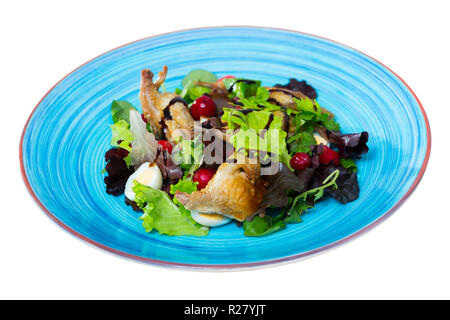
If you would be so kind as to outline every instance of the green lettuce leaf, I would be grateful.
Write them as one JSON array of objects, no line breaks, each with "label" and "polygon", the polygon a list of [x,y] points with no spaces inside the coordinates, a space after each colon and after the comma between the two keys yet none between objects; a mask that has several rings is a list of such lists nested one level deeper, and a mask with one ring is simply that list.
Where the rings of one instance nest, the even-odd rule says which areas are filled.
[{"label": "green lettuce leaf", "polygon": [[174,162],[180,166],[183,170],[185,174],[185,178],[192,178],[193,173],[199,168],[202,163],[203,159],[203,149],[204,145],[200,141],[198,136],[193,140],[181,140],[177,147],[176,147],[172,153],[172,158]]},{"label": "green lettuce leaf", "polygon": [[129,124],[123,119],[110,126],[112,134],[111,143],[112,146],[124,149],[130,152],[123,160],[124,160],[128,168],[130,167],[132,159],[131,158],[131,143],[134,139],[133,135],[129,129]]},{"label": "green lettuce leaf", "polygon": [[297,108],[299,111],[303,111],[310,112],[314,113],[318,115],[321,114],[320,106],[314,101],[308,98],[301,99],[293,98],[294,102],[296,102]]},{"label": "green lettuce leaf", "polygon": [[213,83],[211,82],[216,82],[218,79],[214,74],[206,70],[202,69],[198,69],[190,71],[187,75],[186,75],[182,81],[182,85],[184,89],[185,88],[189,86],[198,81],[206,82]]},{"label": "green lettuce leaf", "polygon": [[[131,143],[134,138],[130,130],[129,129],[129,123],[122,119],[110,126],[112,134],[111,143],[112,146],[117,147],[124,145],[128,146],[128,148],[124,148],[128,150],[129,150],[129,143]],[[121,141],[120,145],[119,141]]]},{"label": "green lettuce leaf", "polygon": [[[233,129],[240,128],[244,130],[252,129],[258,131],[265,129],[269,121],[270,117],[272,113],[266,109],[253,111],[246,115],[241,111],[237,109],[228,108],[224,108],[224,113],[221,119],[223,122],[227,124],[229,129]],[[282,129],[283,118],[279,116],[274,115],[271,123],[268,129]]]},{"label": "green lettuce leaf", "polygon": [[280,111],[284,110],[283,108],[277,105],[271,103],[267,101],[269,98],[270,94],[268,90],[266,88],[262,87],[258,87],[256,91],[256,95],[252,96],[248,96],[245,98],[241,98],[240,101],[243,105],[242,107],[245,109],[247,108],[252,109],[270,111]]},{"label": "green lettuce leaf", "polygon": [[335,170],[325,179],[320,187],[308,190],[299,195],[294,198],[290,197],[289,199],[289,203],[278,215],[274,216],[270,214],[266,214],[264,217],[256,216],[250,221],[246,220],[243,225],[244,231],[244,235],[249,236],[264,236],[275,232],[285,228],[287,224],[298,223],[302,221],[301,216],[304,213],[312,207],[307,200],[308,198],[312,198],[314,202],[323,197],[324,191],[327,188],[337,188],[336,181],[339,175],[339,171]]},{"label": "green lettuce leaf", "polygon": [[[286,215],[283,221],[287,223],[297,223],[302,222],[301,215],[309,209],[313,207],[307,203],[306,200],[302,200],[300,199],[294,204],[292,204],[289,208],[289,205],[287,206]],[[292,200],[291,203],[293,202]]]},{"label": "green lettuce leaf", "polygon": [[245,150],[256,150],[274,154],[279,156],[280,161],[290,167],[289,161],[291,157],[288,151],[286,141],[287,133],[281,129],[283,120],[282,117],[274,115],[268,129],[262,134],[261,130],[265,129],[268,123],[272,113],[267,110],[258,110],[250,112],[246,115],[242,112],[238,110],[229,108],[224,108],[224,114],[221,120],[227,124],[231,134],[230,141],[236,150],[240,151]]},{"label": "green lettuce leaf", "polygon": [[275,217],[275,218],[269,215],[265,215],[264,217],[256,216],[250,221],[246,220],[243,225],[244,235],[249,236],[264,236],[275,232],[285,228],[286,224],[284,221],[280,220],[280,216]]},{"label": "green lettuce leaf", "polygon": [[217,81],[218,79],[214,74],[206,70],[200,69],[196,69],[188,73],[182,81],[182,85],[183,89],[174,91],[178,94],[189,103],[193,101],[204,94],[212,91],[208,88],[200,86],[196,86],[195,83],[198,81],[212,83]]},{"label": "green lettuce leaf", "polygon": [[313,134],[310,132],[306,131],[304,132],[298,132],[289,138],[287,141],[288,144],[291,144],[290,148],[291,152],[289,153],[294,154],[298,152],[306,153],[310,154],[311,150],[310,146],[316,144],[316,141]]},{"label": "green lettuce leaf", "polygon": [[357,172],[357,166],[354,160],[350,158],[341,158],[340,160],[340,164],[345,168],[352,172]]},{"label": "green lettuce leaf", "polygon": [[287,147],[286,140],[287,133],[279,128],[270,128],[263,134],[258,130],[252,128],[249,130],[243,130],[242,128],[230,137],[230,141],[236,150],[241,151],[253,150],[262,151],[265,153],[270,153],[273,155],[278,155],[280,161],[290,167],[289,161],[291,157],[289,154]]},{"label": "green lettuce leaf", "polygon": [[315,100],[307,99],[301,99],[293,98],[297,105],[297,110],[290,112],[290,115],[296,128],[296,132],[286,141],[289,145],[290,154],[294,154],[298,152],[307,153],[311,153],[310,146],[317,144],[313,134],[316,128],[323,127],[331,131],[339,131],[340,127],[338,123],[327,113],[322,113],[321,107],[319,105]]},{"label": "green lettuce leaf", "polygon": [[[114,100],[111,105],[111,111],[112,117],[114,124],[110,126],[112,134],[111,142],[111,146],[125,149],[130,152],[131,148],[130,144],[134,139],[133,135],[129,129],[130,127],[130,110],[136,110],[130,103],[126,101],[122,101]],[[129,153],[124,159],[124,160],[128,168],[131,164],[131,157]]]},{"label": "green lettuce leaf", "polygon": [[189,211],[183,212],[169,197],[166,192],[145,186],[137,182],[134,182],[133,190],[136,194],[136,204],[145,212],[141,218],[143,221],[143,226],[148,233],[155,229],[161,234],[166,234],[172,236],[190,235],[195,236],[204,236],[208,234],[209,229],[198,224],[190,217]]},{"label": "green lettuce leaf", "polygon": [[228,81],[226,83],[227,87],[230,88],[232,87],[231,95],[234,96],[238,97],[240,99],[244,99],[250,97],[256,96],[258,91],[258,89],[261,85],[261,81],[259,80],[251,80],[239,78],[235,78]]},{"label": "green lettuce leaf", "polygon": [[116,123],[122,120],[126,121],[129,125],[129,118],[130,110],[135,110],[135,109],[132,104],[126,101],[122,101],[114,100],[111,105],[111,111],[113,122]]},{"label": "green lettuce leaf", "polygon": [[290,111],[291,114],[295,114],[294,119],[294,123],[298,129],[302,128],[302,131],[313,131],[315,127],[324,127],[331,131],[339,131],[340,125],[332,118],[326,113],[322,113],[320,105],[316,101],[306,98],[302,100],[295,98],[293,99],[296,103],[297,107],[297,111]]},{"label": "green lettuce leaf", "polygon": [[243,128],[242,129],[247,131],[248,127],[247,118],[245,114],[240,111],[236,109],[227,108],[223,108],[224,113],[221,119],[222,122],[227,124],[229,129]]},{"label": "green lettuce leaf", "polygon": [[332,118],[328,115],[329,114],[324,113],[319,116],[319,120],[321,121],[325,128],[331,131],[339,131],[340,129],[340,125]]},{"label": "green lettuce leaf", "polygon": [[[270,118],[271,112],[264,110],[260,110],[262,111],[254,111],[249,113],[246,117],[246,122],[248,123],[248,127],[257,131],[264,129]],[[276,118],[280,118],[278,117],[273,117]]]},{"label": "green lettuce leaf", "polygon": [[193,101],[195,100],[206,93],[212,92],[210,91],[212,90],[206,87],[196,86],[192,86],[187,90],[185,96],[184,94],[184,98],[188,97],[187,98],[188,101]]},{"label": "green lettuce leaf", "polygon": [[[175,184],[170,186],[170,194],[174,195],[177,191],[185,192],[190,194],[195,191],[197,191],[197,186],[198,182],[193,182],[192,180],[186,179],[181,179]],[[184,207],[184,206],[178,199],[174,197],[173,201],[180,209],[182,214],[190,216],[190,211]]]},{"label": "green lettuce leaf", "polygon": [[186,179],[182,179],[177,182],[177,183],[170,186],[170,192],[171,194],[175,194],[176,191],[179,191],[189,193],[189,194],[195,191],[197,191],[197,186],[198,182],[194,182],[191,180]]}]

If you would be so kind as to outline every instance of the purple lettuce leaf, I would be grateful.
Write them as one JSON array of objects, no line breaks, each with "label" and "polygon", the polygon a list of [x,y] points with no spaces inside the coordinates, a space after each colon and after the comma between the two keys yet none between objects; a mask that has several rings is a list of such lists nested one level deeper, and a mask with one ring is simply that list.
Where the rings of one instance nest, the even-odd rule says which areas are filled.
[{"label": "purple lettuce leaf", "polygon": [[131,166],[128,168],[124,159],[129,153],[127,150],[120,148],[112,148],[105,153],[105,160],[107,163],[105,169],[108,174],[104,179],[106,186],[106,193],[114,195],[121,195],[124,191],[126,182],[129,176],[134,172],[134,168]]},{"label": "purple lettuce leaf", "polygon": [[305,82],[307,81],[299,81],[295,78],[291,78],[288,83],[284,85],[277,84],[273,87],[287,89],[293,91],[297,91],[302,93],[312,100],[317,99],[318,95],[315,89],[310,85]]},{"label": "purple lettuce leaf", "polygon": [[352,156],[356,156],[358,157],[368,152],[369,149],[367,145],[369,134],[368,136],[368,132],[364,131],[360,133],[343,134],[326,130],[327,137],[329,142],[337,147],[339,151],[341,157],[346,158]]},{"label": "purple lettuce leaf", "polygon": [[259,212],[263,212],[267,207],[285,207],[289,201],[287,193],[290,190],[300,193],[307,189],[314,173],[315,169],[311,168],[304,169],[296,176],[289,168],[280,162],[278,171],[275,175],[267,176],[266,180],[269,184],[268,189],[262,200]]},{"label": "purple lettuce leaf", "polygon": [[315,188],[321,186],[323,181],[334,171],[337,169],[339,170],[339,176],[336,182],[338,189],[326,188],[325,193],[330,195],[339,202],[343,204],[356,200],[359,196],[359,186],[356,173],[352,172],[340,165],[336,165],[331,161],[329,165],[320,165],[320,167],[316,169],[312,178],[311,184],[311,188]]}]

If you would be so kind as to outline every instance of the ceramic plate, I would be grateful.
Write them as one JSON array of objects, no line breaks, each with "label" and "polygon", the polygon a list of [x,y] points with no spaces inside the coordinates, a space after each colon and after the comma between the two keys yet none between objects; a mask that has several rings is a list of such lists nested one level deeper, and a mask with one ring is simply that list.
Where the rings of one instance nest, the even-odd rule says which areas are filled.
[{"label": "ceramic plate", "polygon": [[[379,62],[356,50],[330,40],[292,31],[250,27],[218,27],[180,31],[139,40],[108,52],[90,61],[73,71],[53,87],[38,104],[25,126],[20,147],[20,157],[23,176],[29,191],[47,215],[63,228],[86,242],[116,254],[151,264],[196,268],[219,269],[251,267],[297,259],[336,246],[370,229],[391,214],[411,193],[423,175],[429,157],[431,141],[429,125],[424,109],[412,91],[395,73]],[[264,86],[287,82],[288,78],[305,79],[318,90],[319,103],[333,112],[345,133],[369,131],[369,152],[358,163],[358,177],[361,190],[359,199],[346,205],[327,198],[303,216],[303,223],[289,225],[284,230],[265,237],[244,237],[242,229],[233,223],[211,230],[207,237],[174,237],[144,232],[138,214],[124,204],[124,196],[115,197],[106,194],[103,181],[104,153],[109,149],[111,116],[110,106],[113,99],[127,100],[139,107],[140,71],[146,67],[158,72],[164,65],[170,67],[165,89],[172,91],[181,85],[181,80],[190,70],[200,68],[214,72],[219,77],[230,74],[240,77],[261,79]]]}]

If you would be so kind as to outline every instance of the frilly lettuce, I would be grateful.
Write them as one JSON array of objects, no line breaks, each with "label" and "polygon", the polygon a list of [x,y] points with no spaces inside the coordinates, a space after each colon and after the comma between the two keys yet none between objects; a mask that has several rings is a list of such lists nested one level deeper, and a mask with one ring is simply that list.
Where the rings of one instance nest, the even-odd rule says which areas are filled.
[{"label": "frilly lettuce", "polygon": [[132,109],[130,112],[130,131],[134,139],[132,143],[132,147],[130,153],[131,161],[131,165],[136,167],[145,162],[151,162],[155,159],[157,151],[158,144],[153,134],[147,131],[146,124],[142,121],[140,113]]},{"label": "frilly lettuce", "polygon": [[[130,152],[131,150],[131,143],[134,139],[133,135],[129,129],[129,123],[122,119],[110,126],[112,134],[111,143],[112,146],[124,149]],[[123,159],[129,169],[131,162],[130,153]]]},{"label": "frilly lettuce", "polygon": [[124,120],[120,120],[118,121],[112,125],[110,125],[112,135],[111,140],[111,145],[115,147],[121,147],[130,151],[130,149],[129,145],[133,140],[134,139],[132,134],[129,128],[129,123]]},{"label": "frilly lettuce", "polygon": [[182,139],[175,148],[172,153],[172,157],[173,161],[181,167],[184,171],[184,177],[190,179],[191,179],[195,171],[202,165],[204,156],[203,151],[204,147],[200,140],[198,135],[194,140],[188,140]]},{"label": "frilly lettuce", "polygon": [[177,183],[170,186],[170,192],[171,194],[175,194],[176,191],[179,191],[189,193],[189,194],[195,191],[197,191],[197,186],[198,182],[194,182],[191,180],[186,179],[182,179],[177,182]]},{"label": "frilly lettuce", "polygon": [[161,234],[166,234],[172,236],[192,235],[193,236],[204,236],[208,234],[209,229],[201,226],[194,221],[191,217],[188,210],[182,211],[169,197],[166,192],[145,186],[137,182],[134,182],[133,190],[136,194],[135,200],[138,206],[142,209],[144,213],[141,218],[143,221],[143,226],[148,233],[155,229]]},{"label": "frilly lettuce", "polygon": [[[155,159],[158,145],[154,135],[147,130],[146,124],[142,121],[140,113],[134,109],[132,105],[125,101],[114,101],[111,107],[111,110],[114,124],[110,126],[112,134],[111,145],[114,147],[122,148],[130,152],[124,159],[128,167],[132,166],[136,167],[145,162],[151,162]],[[128,111],[128,116],[125,115]]]},{"label": "frilly lettuce", "polygon": [[[192,180],[186,179],[182,179],[177,182],[177,183],[170,186],[170,194],[175,195],[176,191],[179,191],[191,194],[192,192],[197,191],[197,188],[198,182],[193,182]],[[190,211],[186,209],[182,203],[175,197],[174,196],[173,201],[180,209],[182,214],[191,216],[190,215]]]}]

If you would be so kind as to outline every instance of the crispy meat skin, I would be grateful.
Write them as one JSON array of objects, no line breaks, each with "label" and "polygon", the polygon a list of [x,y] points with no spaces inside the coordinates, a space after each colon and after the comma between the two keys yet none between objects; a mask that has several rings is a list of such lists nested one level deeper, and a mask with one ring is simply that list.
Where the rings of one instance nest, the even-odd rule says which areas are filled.
[{"label": "crispy meat skin", "polygon": [[175,195],[179,201],[183,203],[187,209],[207,213],[218,213],[235,219],[239,221],[243,221],[258,209],[266,190],[264,183],[260,175],[260,165],[256,163],[250,163],[225,163],[221,164],[213,178],[204,189],[189,194],[178,192]]},{"label": "crispy meat skin", "polygon": [[[166,138],[172,143],[177,142],[180,136],[186,139],[192,139],[193,133],[194,121],[186,105],[182,102],[170,103],[175,98],[179,96],[174,93],[160,93],[159,88],[164,81],[167,73],[167,66],[164,66],[163,71],[159,73],[157,81],[153,82],[153,73],[148,69],[142,70],[141,75],[141,79],[140,100],[144,115],[147,120],[150,124],[153,132],[158,139]],[[165,113],[170,115],[170,119],[165,119]],[[165,109],[169,108],[168,113]]]},{"label": "crispy meat skin", "polygon": [[[286,107],[294,109],[296,109],[296,104],[293,98],[296,98],[301,100],[304,99],[309,99],[307,96],[302,93],[297,91],[293,91],[286,89],[282,88],[272,87],[273,88],[268,88],[270,95],[269,97],[274,100],[280,105]],[[322,113],[326,113],[330,115],[332,118],[335,115],[328,110],[322,107],[321,106]]]}]

